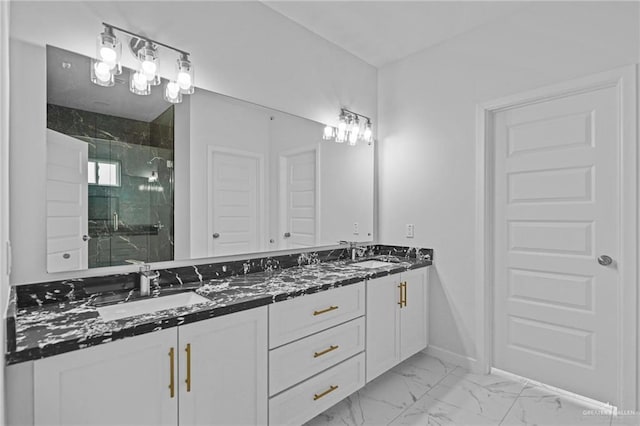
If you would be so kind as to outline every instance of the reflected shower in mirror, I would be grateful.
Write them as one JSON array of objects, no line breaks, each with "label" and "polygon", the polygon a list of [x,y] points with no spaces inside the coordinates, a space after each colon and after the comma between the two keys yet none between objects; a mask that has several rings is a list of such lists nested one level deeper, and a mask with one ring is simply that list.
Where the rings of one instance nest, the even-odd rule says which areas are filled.
[{"label": "reflected shower in mirror", "polygon": [[110,266],[139,262],[155,262],[173,260],[173,222],[174,106],[164,101],[159,91],[147,96],[138,96],[129,92],[126,81],[116,76],[116,87],[106,88],[92,84],[89,79],[90,59],[71,52],[49,47],[47,51],[48,74],[47,79],[47,246],[49,272]]}]

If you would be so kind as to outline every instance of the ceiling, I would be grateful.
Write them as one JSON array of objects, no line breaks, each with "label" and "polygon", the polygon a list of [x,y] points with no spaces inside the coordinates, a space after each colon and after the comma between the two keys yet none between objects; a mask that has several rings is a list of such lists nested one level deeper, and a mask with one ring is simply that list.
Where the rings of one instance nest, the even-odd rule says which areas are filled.
[{"label": "ceiling", "polygon": [[527,6],[527,2],[521,1],[262,1],[265,5],[329,41],[337,45],[375,67],[380,67],[398,60],[501,18]]},{"label": "ceiling", "polygon": [[129,90],[129,69],[123,69],[123,73],[115,78],[116,82],[113,87],[101,87],[92,83],[90,79],[91,61],[88,57],[72,52],[54,47],[47,46],[47,103],[82,110],[147,122],[154,120],[172,104],[163,100],[162,91],[164,84],[151,90],[151,94],[147,96],[140,96],[132,94]]}]

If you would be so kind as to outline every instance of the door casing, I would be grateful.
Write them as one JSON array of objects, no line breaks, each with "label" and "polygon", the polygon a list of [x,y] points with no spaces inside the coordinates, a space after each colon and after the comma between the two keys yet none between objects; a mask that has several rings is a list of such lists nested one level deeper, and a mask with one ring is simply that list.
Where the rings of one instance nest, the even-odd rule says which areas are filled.
[{"label": "door casing", "polygon": [[507,109],[546,101],[605,87],[617,87],[621,113],[620,132],[621,137],[619,181],[620,189],[620,257],[619,268],[621,288],[619,302],[622,309],[617,312],[619,325],[620,357],[618,361],[618,394],[619,408],[630,410],[640,409],[640,401],[637,386],[640,381],[640,359],[637,348],[639,327],[638,322],[638,248],[640,221],[638,214],[639,185],[638,180],[638,159],[637,138],[638,133],[637,102],[637,69],[636,64],[513,95],[477,105],[476,110],[476,235],[475,239],[476,261],[476,360],[475,371],[488,375],[493,363],[493,258],[494,250],[493,241],[494,163],[493,130],[491,124],[495,113]]}]

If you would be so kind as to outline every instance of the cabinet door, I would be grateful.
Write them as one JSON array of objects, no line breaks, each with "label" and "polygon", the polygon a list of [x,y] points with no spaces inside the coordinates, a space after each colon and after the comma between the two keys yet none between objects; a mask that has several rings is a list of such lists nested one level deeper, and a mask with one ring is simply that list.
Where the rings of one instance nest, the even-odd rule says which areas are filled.
[{"label": "cabinet door", "polygon": [[391,275],[367,281],[366,344],[366,378],[368,382],[394,366],[400,361],[399,339],[400,335],[400,291],[399,287],[400,275]]},{"label": "cabinet door", "polygon": [[180,426],[193,425],[254,425],[267,423],[268,390],[267,385],[267,360],[268,356],[267,339],[267,307],[265,306],[179,327],[180,356],[179,381],[180,408],[179,412]]},{"label": "cabinet door", "polygon": [[34,363],[34,391],[35,425],[177,425],[177,393],[172,397],[170,391],[171,376],[170,349],[174,347],[174,362],[177,339],[177,329],[173,328],[117,341],[39,360]]},{"label": "cabinet door", "polygon": [[422,350],[427,346],[428,327],[427,304],[427,274],[428,268],[422,268],[420,269],[412,270],[401,274],[401,280],[406,283],[406,305],[400,310],[401,318],[401,329],[400,334],[401,340],[400,349],[401,361]]}]

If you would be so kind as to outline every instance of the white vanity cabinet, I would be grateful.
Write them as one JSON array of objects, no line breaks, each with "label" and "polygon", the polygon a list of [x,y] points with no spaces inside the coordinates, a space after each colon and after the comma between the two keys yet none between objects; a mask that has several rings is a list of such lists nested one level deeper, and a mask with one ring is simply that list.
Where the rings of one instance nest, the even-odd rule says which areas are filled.
[{"label": "white vanity cabinet", "polygon": [[366,364],[366,373],[367,383],[414,354],[426,348],[428,335],[427,292],[428,288],[427,279],[428,268],[421,268],[370,280],[367,283],[367,306],[366,325],[367,329],[366,350],[367,355]]},{"label": "white vanity cabinet", "polygon": [[[74,425],[176,425],[178,413],[177,394],[171,395],[171,348],[176,349],[178,329],[172,328],[138,336],[42,359],[34,362],[34,422],[36,426],[43,425],[61,426]],[[176,378],[174,373],[174,386]]]},{"label": "white vanity cabinet", "polygon": [[39,360],[34,362],[34,425],[205,425],[218,424],[233,425],[267,424],[267,307],[261,307],[182,326],[146,334]]},{"label": "white vanity cabinet", "polygon": [[267,387],[268,370],[267,359],[268,354],[267,341],[267,306],[223,316],[178,327],[180,360],[179,373],[179,425],[265,425],[267,421],[268,394]]}]

